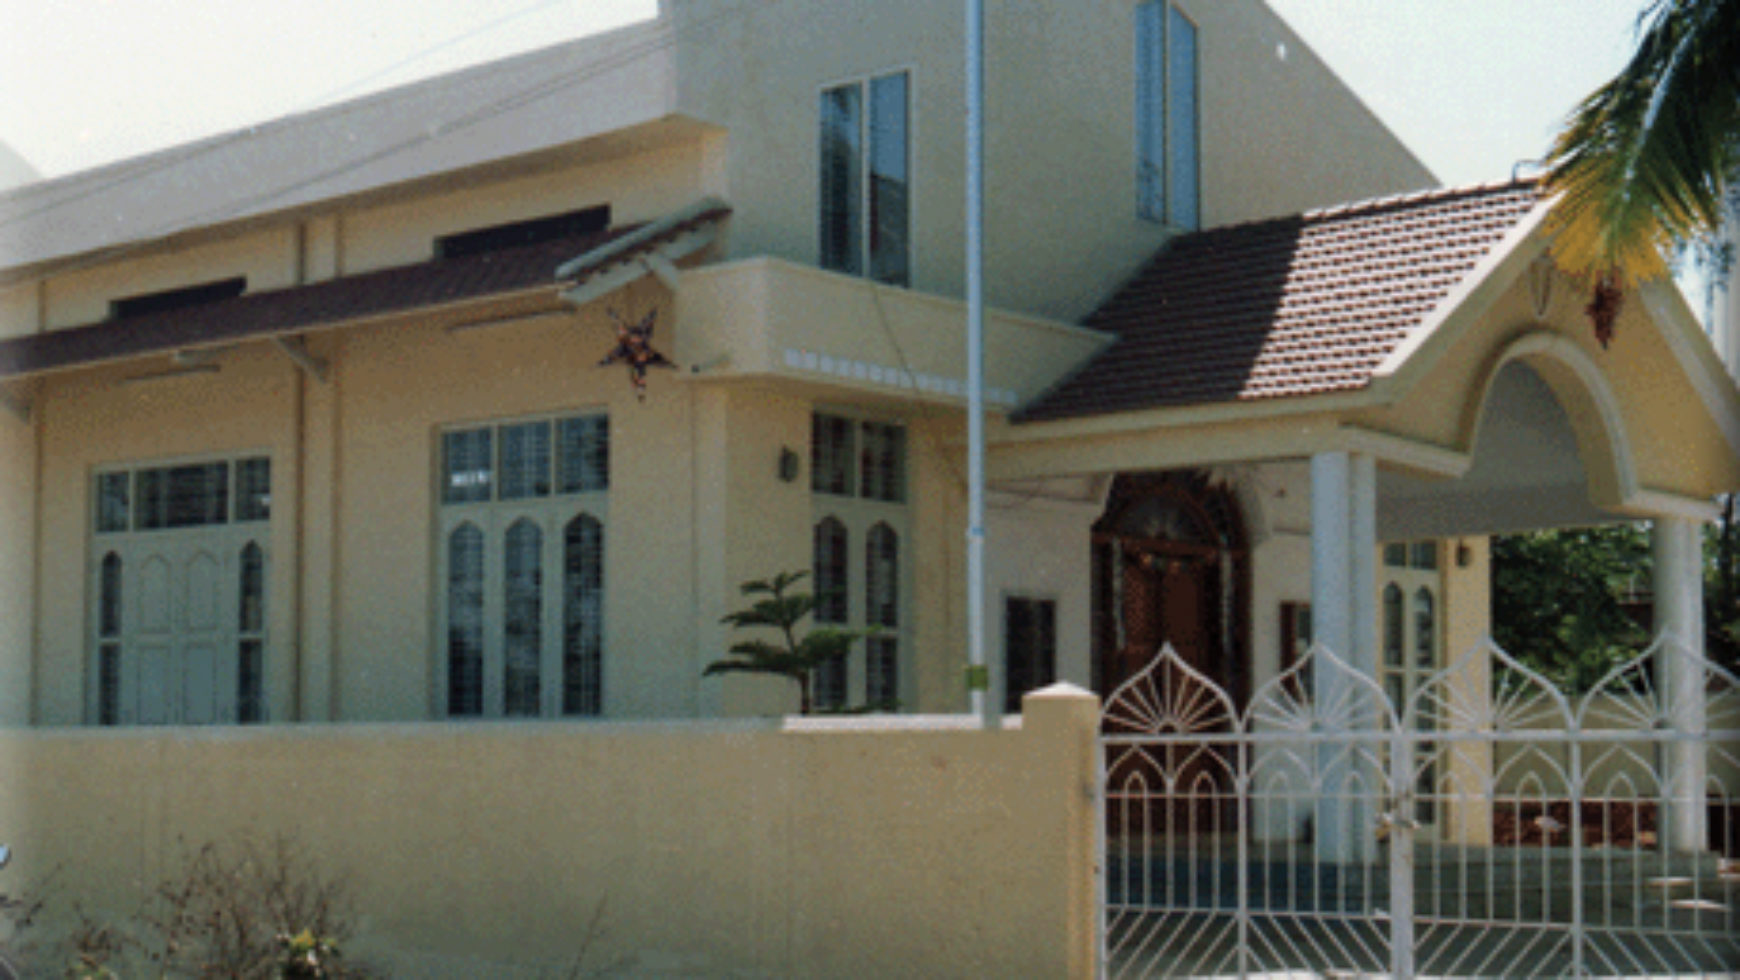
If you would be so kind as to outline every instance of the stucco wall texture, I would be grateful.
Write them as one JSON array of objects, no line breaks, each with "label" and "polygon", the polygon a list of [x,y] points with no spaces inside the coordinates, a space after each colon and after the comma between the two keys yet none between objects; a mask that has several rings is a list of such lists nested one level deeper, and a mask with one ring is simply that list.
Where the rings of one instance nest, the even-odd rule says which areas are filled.
[{"label": "stucco wall texture", "polygon": [[8,870],[8,890],[55,875],[45,930],[65,927],[72,899],[95,914],[125,912],[203,843],[292,836],[325,873],[347,877],[358,913],[350,955],[403,977],[542,976],[574,966],[656,976],[1089,977],[1093,972],[1093,787],[1097,699],[1060,685],[1029,696],[1023,723],[988,732],[961,718],[653,723],[285,726],[255,730],[15,731],[0,735],[0,825],[17,859]]}]

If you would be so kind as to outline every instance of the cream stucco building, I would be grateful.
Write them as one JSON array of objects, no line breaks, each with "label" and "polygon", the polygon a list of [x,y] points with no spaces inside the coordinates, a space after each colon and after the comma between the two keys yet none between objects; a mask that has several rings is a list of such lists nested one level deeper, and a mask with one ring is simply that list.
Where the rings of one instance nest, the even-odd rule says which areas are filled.
[{"label": "cream stucco building", "polygon": [[[810,568],[825,620],[881,630],[817,685],[823,704],[948,713],[964,707],[961,36],[957,14],[927,0],[761,7],[683,0],[653,21],[0,196],[0,460],[0,722],[31,726],[423,720],[479,716],[700,717],[789,711],[785,684],[701,673],[724,649],[739,582]],[[1628,308],[1611,350],[1591,341],[1577,289],[1543,262],[1542,205],[1528,184],[1429,192],[1433,177],[1261,2],[1093,0],[995,16],[988,38],[988,270],[992,504],[988,612],[1000,698],[1060,678],[1104,691],[1168,638],[1237,692],[1281,670],[1310,631],[1401,689],[1485,633],[1487,533],[1651,516],[1686,533],[1740,477],[1740,397],[1674,293],[1650,293]],[[638,323],[669,361],[633,384],[623,361],[600,365]]]},{"label": "cream stucco building", "polygon": [[[574,924],[611,902],[611,950],[680,975],[1091,975],[1094,953],[1094,702],[1066,691],[1030,697],[1023,722],[986,734],[957,718],[873,718],[854,730],[769,718],[797,707],[786,681],[702,672],[727,649],[741,582],[808,569],[819,621],[877,630],[816,684],[820,704],[935,717],[967,708],[961,18],[933,0],[666,0],[657,20],[91,171],[0,192],[0,830],[32,875],[61,865],[74,894],[146,895],[177,841],[288,828],[358,876],[374,938],[407,974],[463,976],[571,962]],[[1528,181],[1438,190],[1431,175],[1260,0],[1083,0],[997,4],[987,32],[988,582],[992,702],[1018,712],[1022,692],[1067,680],[1103,695],[1151,662],[1162,643],[1239,703],[1283,675],[1314,639],[1401,701],[1488,632],[1489,534],[1643,518],[1653,521],[1656,625],[1702,646],[1698,526],[1740,482],[1740,392],[1672,286],[1646,287],[1626,304],[1610,347],[1593,340],[1582,291],[1546,258],[1545,204]],[[1488,840],[1491,808],[1466,792],[1425,817],[1428,837]],[[1253,833],[1289,839],[1303,828],[1299,807],[1253,811]],[[1321,831],[1315,845],[1331,860],[1369,846]],[[1484,699],[1483,660],[1465,682]],[[1479,748],[1455,765],[1490,770]]]}]

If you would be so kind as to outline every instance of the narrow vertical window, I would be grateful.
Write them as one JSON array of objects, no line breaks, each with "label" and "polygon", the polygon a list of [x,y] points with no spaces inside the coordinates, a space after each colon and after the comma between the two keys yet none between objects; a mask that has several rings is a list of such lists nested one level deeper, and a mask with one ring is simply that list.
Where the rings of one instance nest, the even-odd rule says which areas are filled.
[{"label": "narrow vertical window", "polygon": [[120,702],[120,656],[121,650],[123,566],[120,556],[110,551],[101,561],[98,606],[98,676],[97,721],[103,725],[118,725]]},{"label": "narrow vertical window", "polygon": [[1436,631],[1434,598],[1430,590],[1422,586],[1416,593],[1414,599],[1415,621],[1415,650],[1416,664],[1423,668],[1433,667],[1435,660],[1435,639]]},{"label": "narrow vertical window", "polygon": [[480,715],[483,711],[484,543],[482,531],[473,524],[464,523],[450,534],[448,546],[447,646],[448,662],[448,714],[456,716]]},{"label": "narrow vertical window", "polygon": [[820,96],[820,184],[819,216],[820,264],[825,268],[855,275],[863,272],[862,215],[863,180],[862,167],[862,91],[858,83],[827,89]]},{"label": "narrow vertical window", "polygon": [[1135,135],[1137,216],[1192,230],[1199,224],[1199,117],[1197,28],[1186,16],[1163,0],[1147,0],[1135,6]]},{"label": "narrow vertical window", "polygon": [[[1435,662],[1436,634],[1435,600],[1430,590],[1422,585],[1414,595],[1415,637],[1415,671],[1410,688],[1416,689],[1424,682]],[[1415,786],[1416,801],[1416,819],[1428,823],[1434,820],[1437,763],[1435,743],[1421,742],[1415,747],[1419,760]],[[1423,733],[1437,731],[1436,708],[1428,701],[1420,704],[1415,719],[1415,728]]]},{"label": "narrow vertical window", "polygon": [[899,701],[899,642],[896,632],[900,624],[899,579],[899,537],[888,524],[880,522],[871,527],[866,539],[865,612],[866,623],[875,631],[866,641],[866,701],[870,706],[892,709]]},{"label": "narrow vertical window", "polygon": [[906,72],[896,72],[828,88],[819,99],[819,199],[818,206],[819,262],[824,268],[903,286],[910,281],[910,79]]},{"label": "narrow vertical window", "polygon": [[1166,34],[1166,150],[1167,220],[1169,224],[1185,229],[1195,229],[1199,223],[1197,51],[1196,27],[1176,7],[1168,7]]},{"label": "narrow vertical window", "polygon": [[1164,83],[1164,3],[1160,0],[1146,0],[1134,8],[1136,45],[1135,58],[1136,91],[1135,99],[1136,184],[1138,216],[1157,221],[1165,220]]},{"label": "narrow vertical window", "polygon": [[1023,694],[1054,683],[1056,678],[1055,601],[1010,596],[1004,603],[1005,713],[1021,713]]},{"label": "narrow vertical window", "polygon": [[107,726],[120,724],[120,650],[119,645],[106,645],[99,647],[99,663],[98,723]]},{"label": "narrow vertical window", "polygon": [[1384,640],[1384,656],[1386,665],[1401,666],[1404,662],[1404,639],[1405,633],[1404,610],[1404,598],[1401,588],[1392,582],[1384,588],[1382,608],[1382,624]]},{"label": "narrow vertical window", "polygon": [[542,530],[530,520],[521,519],[508,529],[505,539],[504,566],[503,672],[504,714],[509,715],[538,715],[540,704],[540,664],[542,645]]},{"label": "narrow vertical window", "polygon": [[563,713],[570,715],[599,715],[602,707],[603,527],[595,518],[583,513],[570,521],[564,532],[563,620],[564,624],[563,667]]},{"label": "narrow vertical window", "polygon": [[904,72],[874,78],[870,83],[870,104],[868,161],[869,183],[869,277],[879,282],[905,286],[909,281],[908,104],[908,77]]},{"label": "narrow vertical window", "polygon": [[239,606],[237,616],[238,646],[237,703],[237,721],[241,723],[257,723],[264,720],[263,675],[263,646],[265,587],[264,554],[258,543],[250,542],[243,549],[240,556]]},{"label": "narrow vertical window", "polygon": [[[840,625],[849,622],[848,545],[846,527],[834,517],[826,517],[815,526],[813,546],[814,620],[819,625]],[[841,657],[819,667],[812,679],[812,701],[816,708],[842,708],[846,702],[847,657]]]}]

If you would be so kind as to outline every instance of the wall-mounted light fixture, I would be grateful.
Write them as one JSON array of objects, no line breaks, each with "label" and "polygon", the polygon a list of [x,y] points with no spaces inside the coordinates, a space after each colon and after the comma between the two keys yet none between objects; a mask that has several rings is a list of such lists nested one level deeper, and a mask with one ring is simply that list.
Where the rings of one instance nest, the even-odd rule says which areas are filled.
[{"label": "wall-mounted light fixture", "polygon": [[795,482],[800,474],[801,461],[798,453],[788,447],[781,447],[778,463],[778,476],[781,481],[788,483]]},{"label": "wall-mounted light fixture", "polygon": [[1455,551],[1455,557],[1456,563],[1459,568],[1466,568],[1471,564],[1473,555],[1471,547],[1465,542],[1458,540]]}]

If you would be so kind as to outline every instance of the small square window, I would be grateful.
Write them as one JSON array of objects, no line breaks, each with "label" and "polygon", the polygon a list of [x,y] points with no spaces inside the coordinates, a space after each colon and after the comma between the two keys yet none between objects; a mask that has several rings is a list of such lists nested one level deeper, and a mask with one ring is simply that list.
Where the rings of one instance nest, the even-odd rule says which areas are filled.
[{"label": "small square window", "polygon": [[500,499],[507,500],[549,496],[550,491],[551,469],[551,434],[548,420],[501,426]]},{"label": "small square window", "polygon": [[462,503],[488,501],[492,498],[493,472],[492,431],[489,427],[445,433],[443,437],[443,477],[442,498],[444,503]]},{"label": "small square window", "polygon": [[854,489],[853,472],[855,433],[854,423],[850,420],[836,416],[817,414],[813,416],[812,429],[811,462],[812,488],[815,492],[850,496]]},{"label": "small square window", "polygon": [[860,495],[867,499],[898,503],[904,501],[904,485],[905,435],[904,428],[899,425],[867,422],[862,425],[862,445],[860,469],[861,481]]},{"label": "small square window", "polygon": [[1438,550],[1436,541],[1429,540],[1414,543],[1411,547],[1411,564],[1413,568],[1424,570],[1436,570],[1438,566]]},{"label": "small square window", "polygon": [[564,418],[559,424],[559,492],[566,493],[597,491],[609,489],[609,428],[607,415]]}]

